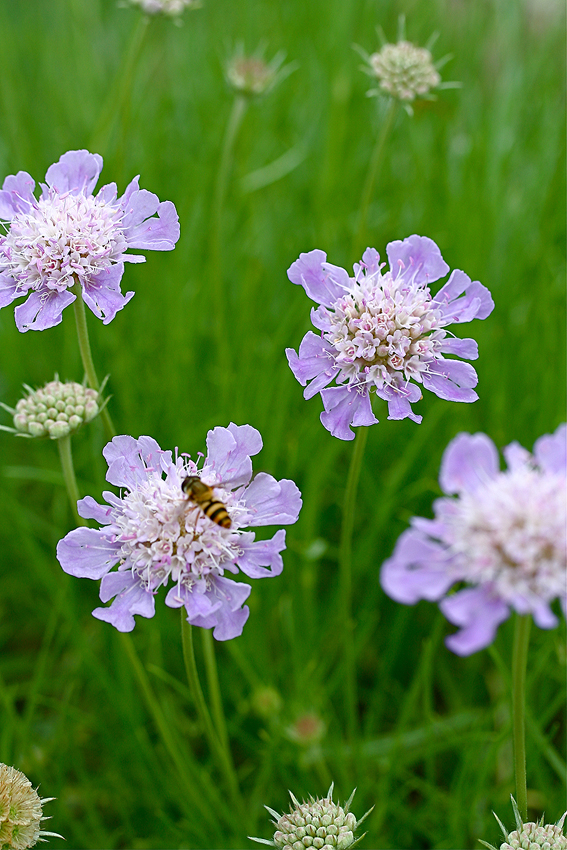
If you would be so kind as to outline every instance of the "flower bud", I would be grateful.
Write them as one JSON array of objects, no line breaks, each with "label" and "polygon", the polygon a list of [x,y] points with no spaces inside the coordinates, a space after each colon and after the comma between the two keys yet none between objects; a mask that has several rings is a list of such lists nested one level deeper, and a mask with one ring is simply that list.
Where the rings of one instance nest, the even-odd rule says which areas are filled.
[{"label": "flower bud", "polygon": [[48,437],[52,439],[59,439],[70,434],[83,424],[93,419],[100,410],[100,398],[98,392],[75,382],[62,383],[57,379],[36,390],[26,387],[28,394],[18,401],[13,417],[14,426],[17,433],[34,437]]},{"label": "flower bud", "polygon": [[300,803],[290,791],[292,805],[288,814],[281,815],[266,806],[269,813],[273,816],[276,829],[272,842],[261,839],[249,837],[251,840],[272,846],[281,850],[304,850],[307,846],[321,850],[346,850],[361,839],[355,839],[354,833],[357,828],[373,809],[369,810],[358,822],[349,810],[355,791],[343,807],[333,802],[332,795],[334,785],[332,784],[326,797],[322,799],[310,797],[308,802]]},{"label": "flower bud", "polygon": [[[543,815],[539,822],[531,822],[523,823],[516,802],[513,797],[511,799],[517,828],[509,833],[496,814],[496,819],[504,835],[504,842],[500,845],[499,850],[548,850],[567,850],[567,837],[562,833],[567,811],[556,824],[543,824]],[[491,850],[497,850],[492,845],[480,840],[483,845]]]},{"label": "flower bud", "polygon": [[407,41],[400,41],[396,44],[387,44],[377,53],[372,54],[369,58],[369,63],[372,71],[379,81],[380,88],[388,94],[403,101],[413,101],[417,95],[426,95],[441,82],[441,78],[433,63],[430,51],[425,48],[418,47]]},{"label": "flower bud", "polygon": [[41,836],[63,837],[55,833],[40,830],[41,821],[45,819],[42,812],[42,805],[55,798],[40,798],[36,790],[32,788],[31,783],[24,774],[13,767],[0,763],[0,847],[4,850],[25,850],[34,846],[38,841],[43,840]]}]

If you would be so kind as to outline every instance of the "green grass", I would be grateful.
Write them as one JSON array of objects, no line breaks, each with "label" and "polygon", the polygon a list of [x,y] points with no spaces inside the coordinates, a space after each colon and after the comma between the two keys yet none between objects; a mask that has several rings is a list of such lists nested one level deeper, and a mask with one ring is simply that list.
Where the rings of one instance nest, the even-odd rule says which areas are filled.
[{"label": "green grass", "polygon": [[[342,801],[356,784],[355,814],[374,806],[362,848],[473,848],[479,837],[494,843],[500,834],[491,810],[512,827],[513,771],[508,687],[513,621],[501,626],[493,649],[460,659],[444,648],[443,639],[452,629],[433,605],[399,606],[384,595],[378,581],[380,565],[412,515],[430,515],[442,451],[459,430],[486,431],[500,447],[516,439],[527,448],[565,418],[564,178],[563,23],[560,3],[511,0],[308,0],[205,0],[202,9],[185,14],[183,28],[155,18],[146,32],[124,107],[111,127],[101,119],[123,76],[124,61],[139,15],[108,0],[28,0],[0,4],[0,177],[25,169],[38,181],[65,150],[96,145],[105,162],[100,184],[116,180],[120,191],[139,172],[142,186],[177,204],[182,237],[172,253],[148,252],[146,264],[126,267],[122,288],[137,295],[108,327],[88,316],[98,374],[110,372],[111,412],[120,433],[153,435],[162,447],[197,453],[214,425],[250,423],[261,431],[265,445],[255,467],[298,482],[305,503],[298,524],[288,529],[284,573],[273,581],[253,582],[250,618],[240,639],[215,647],[233,751],[246,804],[247,822],[231,812],[185,684],[178,614],[158,602],[154,620],[139,618],[131,638],[179,753],[176,762],[167,751],[119,633],[89,614],[98,602],[97,584],[65,576],[55,558],[55,544],[73,525],[54,445],[2,435],[0,533],[0,760],[24,770],[43,796],[55,796],[49,826],[76,848],[243,848],[247,835],[270,836],[265,804],[284,810],[288,787],[299,797],[325,793],[332,779]],[[296,347],[309,326],[309,299],[286,279],[286,270],[301,252],[322,247],[332,263],[348,266],[361,192],[379,124],[377,102],[364,96],[369,84],[351,44],[377,49],[376,24],[393,40],[400,12],[407,15],[407,38],[422,44],[438,29],[435,57],[454,54],[442,77],[463,82],[463,89],[443,91],[434,103],[418,103],[413,118],[399,112],[369,215],[368,240],[384,255],[386,243],[416,233],[434,238],[448,263],[490,287],[496,306],[492,317],[470,329],[479,344],[479,400],[473,405],[451,404],[427,394],[418,406],[424,424],[387,421],[385,408],[370,433],[359,488],[354,555],[354,600],[360,731],[354,749],[346,740],[337,591],[340,512],[352,446],[332,438],[319,424],[320,400],[305,401],[283,355],[285,346]],[[528,787],[532,815],[557,820],[565,807],[565,624],[549,633],[533,628],[528,671]],[[222,278],[229,358],[219,363],[211,249],[212,202],[223,138],[233,98],[222,76],[226,57],[241,39],[250,52],[265,40],[268,58],[282,48],[299,67],[276,90],[249,106],[237,137],[222,224]],[[38,386],[53,377],[83,378],[71,311],[59,326],[43,333],[18,333],[10,307],[0,311],[0,399],[13,406],[24,382]],[[99,498],[104,487],[103,432],[97,421],[73,439],[80,492]],[[306,712],[318,715],[326,731],[317,743],[298,745],[288,730]],[[295,167],[271,183],[269,165],[290,150]],[[268,715],[258,707],[266,687],[281,697]]]}]

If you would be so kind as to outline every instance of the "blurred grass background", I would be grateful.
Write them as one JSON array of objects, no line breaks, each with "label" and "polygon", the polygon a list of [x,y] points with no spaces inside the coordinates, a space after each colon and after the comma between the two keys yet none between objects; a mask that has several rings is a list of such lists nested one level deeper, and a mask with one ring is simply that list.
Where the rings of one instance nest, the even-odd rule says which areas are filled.
[{"label": "blurred grass background", "polygon": [[[233,848],[252,846],[245,835],[271,836],[264,803],[282,812],[289,788],[299,797],[325,793],[332,778],[342,801],[356,784],[355,814],[374,806],[363,848],[464,848],[499,839],[492,809],[511,827],[513,782],[507,674],[511,653],[512,621],[501,626],[493,649],[462,660],[446,650],[442,639],[451,629],[434,605],[399,606],[383,595],[378,569],[411,515],[431,515],[441,454],[459,430],[486,431],[500,447],[515,439],[527,447],[565,418],[563,9],[559,0],[294,0],[206,0],[176,28],[169,19],[152,19],[144,38],[126,107],[108,133],[101,133],[101,116],[120,78],[140,12],[105,0],[0,2],[0,176],[26,169],[38,182],[64,151],[90,146],[98,133],[105,164],[99,185],[116,180],[120,191],[139,172],[142,186],[177,204],[182,237],[172,253],[148,252],[144,266],[127,266],[122,287],[137,295],[107,328],[88,316],[98,374],[110,372],[111,412],[120,433],[153,435],[164,448],[204,451],[207,430],[217,424],[250,423],[261,431],[265,446],[254,467],[297,481],[305,505],[297,525],[288,529],[284,574],[272,581],[252,582],[251,615],[241,637],[216,649],[235,760],[247,805],[246,823],[229,810],[185,685],[178,616],[158,602],[154,620],[138,619],[132,637],[187,770],[177,768],[161,742],[118,633],[89,615],[98,602],[97,584],[64,575],[55,558],[55,544],[73,525],[54,444],[1,437],[0,499],[0,760],[24,770],[43,795],[58,798],[47,806],[49,828],[66,836],[68,848]],[[369,217],[369,242],[384,255],[387,242],[416,233],[434,238],[451,268],[461,268],[491,289],[497,307],[489,319],[470,328],[479,345],[479,401],[470,406],[443,402],[429,393],[418,406],[424,423],[388,422],[384,408],[369,435],[359,492],[354,558],[356,637],[360,699],[360,739],[352,750],[345,741],[340,656],[336,627],[338,527],[351,446],[331,437],[319,423],[320,400],[305,402],[282,351],[297,346],[309,326],[309,300],[285,275],[300,252],[323,247],[331,262],[348,267],[359,258],[350,254],[360,194],[379,125],[379,111],[352,45],[377,50],[376,24],[394,41],[399,13],[407,14],[407,38],[422,45],[438,29],[435,57],[454,54],[442,77],[464,85],[397,117]],[[565,623],[550,632],[533,629],[528,674],[528,783],[531,814],[557,820],[565,807]],[[223,219],[222,270],[232,368],[227,396],[216,350],[211,289],[211,207],[221,148],[233,97],[222,68],[240,40],[250,53],[264,41],[267,59],[280,49],[299,66],[278,88],[249,106],[238,135]],[[14,406],[24,381],[36,387],[54,376],[82,380],[73,316],[66,310],[62,325],[42,333],[18,334],[10,307],[0,312],[0,400]],[[105,440],[98,421],[73,439],[80,491],[100,499],[106,468],[100,452]],[[275,180],[268,166],[289,151],[295,167]]]}]

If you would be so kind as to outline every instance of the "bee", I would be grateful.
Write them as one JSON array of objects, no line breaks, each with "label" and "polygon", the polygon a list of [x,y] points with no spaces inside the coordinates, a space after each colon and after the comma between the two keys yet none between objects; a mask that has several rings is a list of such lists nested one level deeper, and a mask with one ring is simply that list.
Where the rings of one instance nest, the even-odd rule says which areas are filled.
[{"label": "bee", "polygon": [[222,502],[214,498],[212,488],[206,484],[197,476],[188,476],[182,481],[181,488],[189,500],[197,504],[211,521],[222,527],[227,529],[231,528],[231,521],[225,506]]}]

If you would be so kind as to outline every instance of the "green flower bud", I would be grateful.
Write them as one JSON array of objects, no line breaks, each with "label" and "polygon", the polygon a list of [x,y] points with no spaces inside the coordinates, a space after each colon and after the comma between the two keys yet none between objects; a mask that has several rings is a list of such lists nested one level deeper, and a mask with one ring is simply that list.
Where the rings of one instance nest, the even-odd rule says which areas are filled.
[{"label": "green flower bud", "polygon": [[58,439],[69,435],[83,424],[93,419],[100,412],[100,396],[98,392],[83,385],[73,382],[62,383],[57,379],[36,390],[26,386],[27,395],[17,402],[15,411],[3,405],[12,414],[15,432],[23,436],[40,437],[48,437],[52,439]]},{"label": "green flower bud", "polygon": [[[543,824],[543,815],[539,822],[531,822],[523,823],[515,799],[511,797],[517,828],[509,833],[496,814],[495,817],[503,833],[505,839],[498,850],[567,850],[567,838],[562,831],[567,813],[566,811],[556,824]],[[483,845],[491,850],[497,850],[492,845],[480,840]]]},{"label": "green flower bud", "polygon": [[273,816],[276,829],[272,841],[250,837],[251,840],[282,850],[305,850],[308,846],[318,850],[346,850],[356,844],[364,835],[355,840],[354,832],[372,810],[371,808],[359,821],[349,810],[355,791],[343,807],[333,802],[332,795],[334,785],[332,784],[326,797],[322,799],[310,797],[308,802],[300,803],[290,791],[292,805],[288,814],[281,815],[266,806],[269,813]]}]

